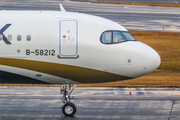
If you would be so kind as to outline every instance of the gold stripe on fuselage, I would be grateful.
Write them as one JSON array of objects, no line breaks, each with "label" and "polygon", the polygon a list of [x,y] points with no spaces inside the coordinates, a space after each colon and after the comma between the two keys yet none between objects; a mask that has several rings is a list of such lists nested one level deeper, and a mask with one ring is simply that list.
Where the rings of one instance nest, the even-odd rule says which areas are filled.
[{"label": "gold stripe on fuselage", "polygon": [[94,83],[105,82],[109,82],[113,81],[122,80],[131,79],[131,78],[124,76],[118,75],[111,73],[106,72],[92,69],[80,67],[69,65],[60,64],[47,62],[38,61],[30,60],[26,60],[10,58],[0,58],[0,64],[2,65],[14,67],[31,70],[34,71],[40,72],[56,76],[72,80],[77,82],[84,83]]}]

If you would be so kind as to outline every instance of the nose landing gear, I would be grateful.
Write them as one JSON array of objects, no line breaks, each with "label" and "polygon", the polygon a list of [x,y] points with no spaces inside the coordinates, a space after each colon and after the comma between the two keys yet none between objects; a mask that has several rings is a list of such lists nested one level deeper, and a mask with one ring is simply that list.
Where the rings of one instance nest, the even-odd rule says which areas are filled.
[{"label": "nose landing gear", "polygon": [[62,111],[65,116],[73,116],[76,112],[76,107],[72,102],[71,104],[70,98],[71,100],[70,95],[75,88],[76,86],[75,84],[74,86],[71,90],[71,88],[70,84],[64,84],[62,85],[61,86],[61,94],[63,94],[63,103],[65,103],[63,107],[62,106]]}]

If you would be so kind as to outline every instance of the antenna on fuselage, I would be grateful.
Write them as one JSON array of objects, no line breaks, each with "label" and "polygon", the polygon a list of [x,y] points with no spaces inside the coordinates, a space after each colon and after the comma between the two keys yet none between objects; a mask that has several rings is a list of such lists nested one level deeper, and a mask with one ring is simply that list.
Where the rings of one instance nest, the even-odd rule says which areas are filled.
[{"label": "antenna on fuselage", "polygon": [[66,12],[66,11],[62,5],[63,4],[59,4],[60,8],[61,13],[62,12]]}]

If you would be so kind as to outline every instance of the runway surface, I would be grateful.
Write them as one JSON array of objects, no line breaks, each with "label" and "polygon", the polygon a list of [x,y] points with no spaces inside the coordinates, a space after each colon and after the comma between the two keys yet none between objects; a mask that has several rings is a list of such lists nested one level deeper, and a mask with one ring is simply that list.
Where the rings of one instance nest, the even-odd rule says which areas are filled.
[{"label": "runway surface", "polygon": [[128,29],[139,30],[148,30],[159,31],[163,31],[163,27],[164,27],[164,31],[173,32],[180,32],[180,8],[170,7],[164,7],[146,6],[142,6],[124,5],[122,9],[122,5],[104,4],[98,4],[87,2],[76,2],[65,0],[66,1],[56,0],[51,1],[49,0],[15,0],[12,4],[11,0],[1,0],[0,5],[0,9],[5,10],[54,10],[59,11],[59,3],[63,4],[66,10],[69,11],[84,13],[99,16],[110,19],[114,21],[119,23]]},{"label": "runway surface", "polygon": [[[61,111],[61,107],[63,106],[62,100],[61,102],[62,95],[60,95],[60,87],[31,87],[9,86],[0,86],[0,119],[4,119],[8,120],[13,119],[21,120],[19,119],[40,120],[48,119],[55,120],[85,120],[83,119],[92,120],[107,120],[105,119],[118,120],[120,119],[125,120],[180,120],[180,89],[172,88],[95,88],[91,88],[87,87],[81,88],[77,88],[73,91],[72,96],[74,97],[73,102],[77,107],[77,112],[74,117],[69,118],[64,116]],[[129,91],[133,92],[129,95]]]}]

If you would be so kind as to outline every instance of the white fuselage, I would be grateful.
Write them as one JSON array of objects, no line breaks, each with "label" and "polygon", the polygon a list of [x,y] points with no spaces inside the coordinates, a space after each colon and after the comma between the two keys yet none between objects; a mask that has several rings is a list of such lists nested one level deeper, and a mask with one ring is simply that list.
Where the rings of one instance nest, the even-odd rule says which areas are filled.
[{"label": "white fuselage", "polygon": [[121,31],[128,32],[124,27],[112,21],[102,18],[86,14],[66,12],[50,11],[0,11],[1,18],[0,25],[1,32],[0,33],[0,77],[1,83],[24,83],[39,84],[48,83],[52,84],[79,83],[96,83],[130,79],[142,76],[154,71],[160,64],[160,58],[157,52],[150,47],[138,41],[127,41],[114,44],[103,44],[101,41],[103,32],[110,31],[106,36],[108,39],[108,34],[114,34],[114,31]]}]

